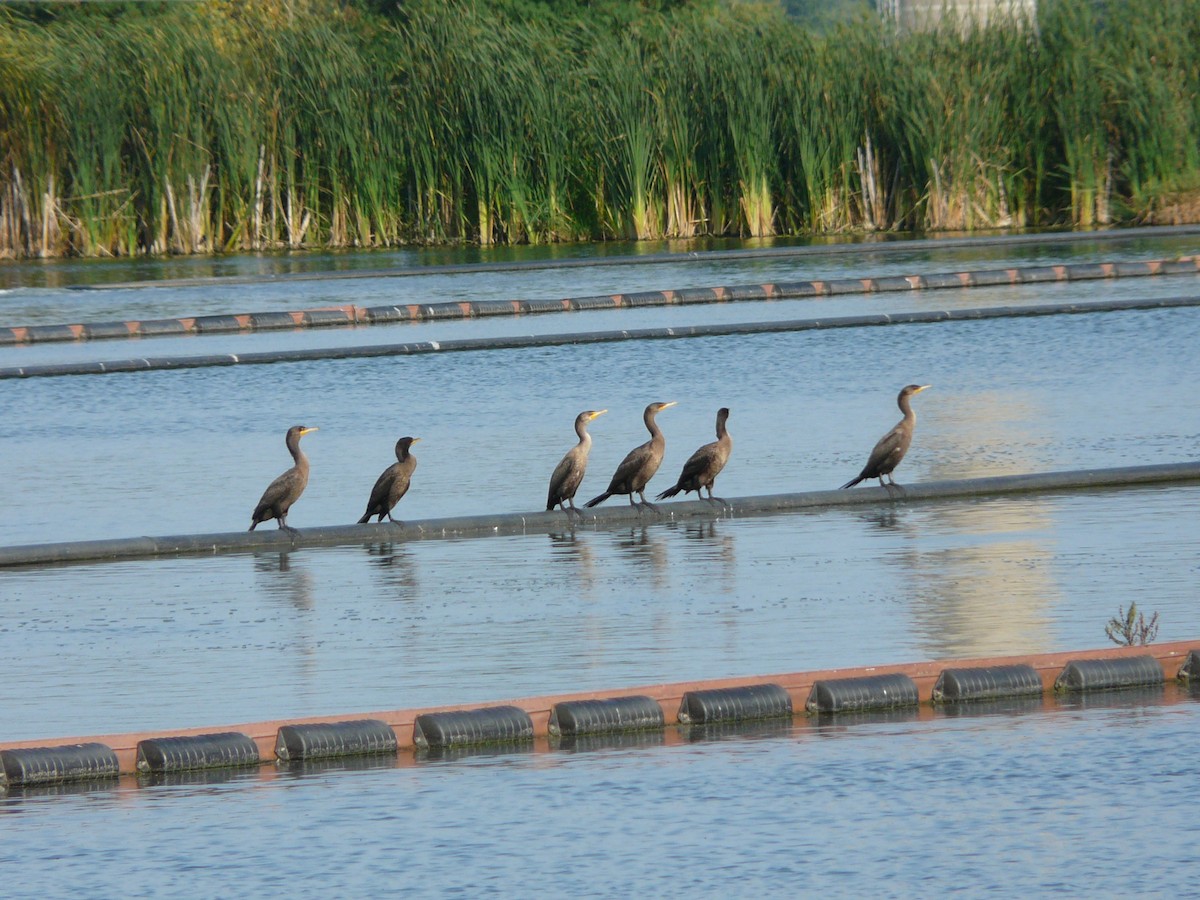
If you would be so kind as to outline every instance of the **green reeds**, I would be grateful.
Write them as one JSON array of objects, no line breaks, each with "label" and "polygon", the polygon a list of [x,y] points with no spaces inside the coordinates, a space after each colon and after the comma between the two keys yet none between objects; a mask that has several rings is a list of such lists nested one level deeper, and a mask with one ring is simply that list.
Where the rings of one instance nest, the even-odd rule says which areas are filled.
[{"label": "green reeds", "polygon": [[1036,25],[999,18],[980,28],[960,20],[926,32],[901,32],[873,16],[821,36],[806,33],[768,4],[695,2],[611,17],[582,4],[545,11],[483,0],[410,0],[395,8],[327,0],[294,4],[202,1],[186,4],[0,8],[0,256],[177,253],[473,241],[482,244],[617,238],[670,238],[883,229],[971,229],[1030,225],[1192,221],[1200,212],[1200,0],[1044,0]]}]

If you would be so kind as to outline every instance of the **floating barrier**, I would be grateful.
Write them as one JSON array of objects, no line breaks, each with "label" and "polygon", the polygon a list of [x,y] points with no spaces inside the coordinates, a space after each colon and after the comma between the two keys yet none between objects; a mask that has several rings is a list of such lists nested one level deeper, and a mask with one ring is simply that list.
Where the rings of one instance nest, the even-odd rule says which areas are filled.
[{"label": "floating barrier", "polygon": [[893,673],[815,682],[805,705],[806,711],[818,713],[835,713],[886,710],[918,705],[920,701],[916,684],[907,674]]},{"label": "floating barrier", "polygon": [[904,485],[902,495],[894,496],[879,486],[727,499],[723,508],[703,500],[686,500],[660,504],[658,513],[618,504],[586,511],[582,523],[567,520],[561,511],[517,513],[304,528],[291,533],[277,529],[155,537],[141,537],[0,547],[0,567],[107,561],[155,557],[267,551],[286,552],[304,548],[539,533],[554,534],[586,528],[593,530],[699,519],[738,518],[854,506],[922,502],[1057,491],[1188,483],[1200,480],[1200,461],[1180,463],[1001,476]]},{"label": "floating barrier", "polygon": [[70,745],[0,750],[0,777],[5,785],[28,785],[118,776],[119,762],[114,751],[97,741]]},{"label": "floating barrier", "polygon": [[1040,695],[1044,689],[1040,675],[1029,665],[1013,665],[975,668],[953,668],[944,670],[933,688],[932,699],[934,703],[947,703],[976,700],[988,700],[1036,694]]},{"label": "floating barrier", "polygon": [[436,353],[488,351],[645,340],[668,340],[895,325],[930,324],[941,322],[1191,308],[1200,306],[1200,297],[1121,300],[891,313],[812,319],[788,320],[624,330],[532,335],[361,346],[326,347],[233,354],[213,354],[194,356],[142,357],[105,361],[0,367],[0,379],[119,374],[133,372],[402,356]]},{"label": "floating barrier", "polygon": [[661,728],[665,725],[664,713],[660,705],[653,698],[642,696],[605,698],[561,702],[553,707],[548,724],[548,732],[552,735],[584,735]]},{"label": "floating barrier", "polygon": [[136,767],[139,772],[146,773],[172,772],[196,769],[225,768],[256,765],[261,761],[257,744],[246,735],[236,731],[188,736],[166,737],[143,740],[138,743]]},{"label": "floating barrier", "polygon": [[1081,692],[1105,690],[1163,684],[1164,672],[1158,661],[1152,656],[1134,656],[1120,659],[1090,659],[1073,661],[1068,664],[1055,682],[1054,689],[1061,692]]},{"label": "floating barrier", "polygon": [[677,718],[681,724],[696,724],[701,725],[725,722],[740,722],[749,720],[791,716],[793,711],[791,696],[783,687],[772,683],[764,683],[732,688],[690,691],[682,698]]},{"label": "floating barrier", "polygon": [[[1171,259],[1023,267],[988,270],[884,276],[647,291],[564,299],[459,301],[367,307],[345,305],[305,310],[211,315],[171,319],[0,327],[0,345],[187,335],[200,335],[341,326],[384,325],[400,323],[590,310],[751,301],[765,301],[869,293],[881,293],[1188,274],[1200,273],[1200,256]],[[390,277],[387,269],[369,273],[317,273],[303,277],[320,279],[342,277]],[[178,286],[194,283],[190,281],[123,283],[118,288]],[[226,285],[240,282],[230,279],[204,279],[203,284]],[[663,261],[678,263],[700,258],[674,255]],[[403,270],[404,274],[419,274],[422,270]],[[708,258],[732,258],[724,254]]]},{"label": "floating barrier", "polygon": [[416,717],[413,742],[416,747],[423,749],[447,748],[469,745],[523,742],[531,741],[535,734],[532,720],[527,712],[517,706],[500,706],[470,710],[427,714]]},{"label": "floating barrier", "polygon": [[[785,735],[794,727],[794,712],[821,714],[838,709],[838,728],[861,722],[924,720],[933,712],[917,703],[934,704],[934,689],[954,679],[992,684],[1020,681],[1022,689],[1033,690],[1033,680],[1001,678],[995,673],[1025,669],[1034,671],[1046,694],[1009,698],[1016,711],[1104,703],[1121,692],[1054,694],[1055,682],[1081,668],[1147,672],[1156,668],[1161,680],[1147,697],[1156,701],[1163,696],[1162,671],[1179,672],[1200,654],[1199,640],[1161,644],[982,659],[914,663],[660,685],[571,696],[536,697],[495,705],[385,712],[339,718],[243,724],[217,734],[194,731],[165,738],[143,733],[64,739],[56,745],[45,740],[0,742],[5,785],[40,784],[148,771],[154,779],[222,779],[221,770],[277,760],[302,765],[300,753],[367,748],[366,723],[377,737],[385,726],[396,738],[396,751],[421,751],[429,758],[535,749],[540,739],[544,746],[570,750],[647,746],[717,737],[749,721],[767,733]],[[386,756],[346,756],[339,767],[377,766]],[[608,732],[578,730],[606,728],[617,724],[646,726],[638,731]],[[824,692],[841,699],[809,705],[804,700]],[[879,708],[879,699],[911,705]],[[662,724],[649,725],[656,717],[650,704],[658,706]],[[938,704],[941,709],[954,712],[967,706]],[[574,734],[563,730],[567,718],[576,724]],[[296,735],[305,735],[305,750],[293,741]],[[556,716],[558,735],[553,735],[550,723]],[[1181,687],[1179,696],[1190,701],[1191,694]]]},{"label": "floating barrier", "polygon": [[279,728],[275,745],[275,755],[277,759],[284,761],[389,753],[393,755],[398,751],[398,742],[395,732],[383,721],[367,719],[328,723],[317,723],[309,725],[286,725]]},{"label": "floating barrier", "polygon": [[1180,669],[1177,676],[1180,680],[1190,682],[1200,678],[1200,651],[1192,651],[1188,656],[1184,664]]}]

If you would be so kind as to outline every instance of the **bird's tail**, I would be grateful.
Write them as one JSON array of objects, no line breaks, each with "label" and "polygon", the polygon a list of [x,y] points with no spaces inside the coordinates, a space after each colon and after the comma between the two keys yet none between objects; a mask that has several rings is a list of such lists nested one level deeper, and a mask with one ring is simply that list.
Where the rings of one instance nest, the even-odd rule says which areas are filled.
[{"label": "bird's tail", "polygon": [[863,480],[864,476],[861,475],[842,485],[840,489],[846,489],[858,484]]},{"label": "bird's tail", "polygon": [[656,500],[660,500],[673,497],[679,493],[681,489],[680,485],[676,483],[676,485],[662,492],[656,496]]},{"label": "bird's tail", "polygon": [[606,492],[588,501],[585,505],[585,507],[590,508],[595,506],[603,502],[613,495],[610,492]]},{"label": "bird's tail", "polygon": [[357,524],[363,524],[368,522],[372,514],[373,513],[369,510],[359,519]]}]

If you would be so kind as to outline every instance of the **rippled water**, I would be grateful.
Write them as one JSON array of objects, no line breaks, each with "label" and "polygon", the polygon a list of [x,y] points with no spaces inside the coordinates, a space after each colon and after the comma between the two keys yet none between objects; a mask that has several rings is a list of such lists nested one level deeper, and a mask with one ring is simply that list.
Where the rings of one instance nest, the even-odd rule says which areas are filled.
[{"label": "rippled water", "polygon": [[641,409],[653,399],[679,402],[660,416],[668,450],[654,489],[666,488],[693,449],[712,439],[715,411],[728,405],[735,451],[719,490],[737,496],[837,487],[858,471],[874,441],[899,418],[894,398],[899,387],[914,380],[935,385],[916,401],[920,421],[913,449],[897,474],[900,481],[1194,459],[1200,428],[1194,385],[1200,382],[1200,309],[1175,310],[661,341],[103,376],[35,379],[3,386],[11,428],[0,439],[6,469],[0,537],[3,544],[244,529],[262,488],[289,465],[282,434],[293,423],[321,427],[303,441],[312,464],[311,484],[289,518],[294,526],[352,523],[361,515],[376,475],[394,460],[393,445],[401,434],[421,436],[415,482],[395,514],[401,519],[533,510],[543,507],[549,473],[575,439],[571,423],[580,409],[608,408],[591,428],[596,443],[580,497],[598,495],[626,452],[646,439]]},{"label": "rippled water", "polygon": [[0,571],[5,614],[0,623],[0,649],[10,668],[1,691],[9,739],[232,723],[285,717],[387,710],[703,679],[944,658],[1046,652],[1105,645],[1104,624],[1131,600],[1161,617],[1161,640],[1185,640],[1198,634],[1195,600],[1200,548],[1195,532],[1200,486],[907,505],[604,531],[408,543],[263,554]]},{"label": "rippled water", "polygon": [[[0,737],[22,739],[403,708],[771,672],[1104,646],[1104,623],[1130,602],[1160,615],[1162,641],[1197,636],[1200,485],[863,508],[575,532],[0,571]],[[668,735],[604,751],[485,755],[447,763],[187,777],[170,784],[15,791],[1,802],[6,894],[240,894],[263,888],[301,896],[379,892],[628,895],[1029,893],[1177,893],[1195,881],[1192,774],[1185,751],[1199,707],[1170,686],[1160,695],[998,711],[994,715],[806,723],[737,735]],[[418,434],[419,467],[401,519],[538,509],[579,409],[605,407],[581,498],[599,492],[625,451],[645,439],[640,409],[653,399],[680,401],[661,416],[668,454],[653,489],[665,488],[694,447],[711,439],[716,408],[729,405],[736,450],[717,491],[729,497],[834,487],[858,471],[873,441],[896,421],[895,391],[911,380],[935,385],[918,399],[918,434],[899,481],[1186,461],[1199,445],[1200,311],[1187,309],[706,339],[3,382],[7,427],[0,435],[0,544],[243,529],[262,487],[288,464],[282,432],[297,421],[322,428],[305,439],[313,481],[289,518],[297,527],[355,521],[399,434]],[[810,315],[815,306],[776,304],[612,312],[418,327],[410,333],[462,336],[533,327],[549,331]],[[1063,297],[1182,293],[1177,278],[836,299],[820,315],[959,303],[1051,302]],[[1107,246],[864,254],[825,262],[831,273],[932,270],[1117,257]],[[616,269],[516,282],[518,296],[679,287],[677,270]],[[304,306],[316,294],[367,305],[369,283],[315,281],[284,291],[243,285],[230,294],[241,310]],[[160,342],[178,352],[217,352],[223,341],[257,349],[311,337],[258,335]],[[128,291],[145,312],[195,313],[196,292]],[[757,283],[767,269],[755,264],[697,276],[697,283]],[[1122,245],[1120,258],[1180,255],[1184,240]],[[471,298],[515,285],[475,278],[449,281],[445,292]],[[326,332],[321,339],[378,344],[385,329]],[[69,262],[47,284],[88,278]],[[0,308],[39,301],[10,290]],[[164,273],[195,274],[194,260]]]},{"label": "rippled water", "polygon": [[587,752],[483,755],[451,762],[349,771],[336,766],[295,774],[238,776],[51,796],[37,792],[0,801],[4,839],[0,849],[8,896],[236,894],[271,892],[298,897],[403,892],[407,895],[738,896],[927,896],[946,893],[1073,896],[1188,895],[1200,873],[1193,849],[1198,835],[1193,798],[1199,780],[1185,752],[1200,725],[1200,706],[1189,700],[1149,706],[1138,696],[1122,705],[1056,706],[1010,714],[894,718],[877,723],[777,726],[723,738]]}]

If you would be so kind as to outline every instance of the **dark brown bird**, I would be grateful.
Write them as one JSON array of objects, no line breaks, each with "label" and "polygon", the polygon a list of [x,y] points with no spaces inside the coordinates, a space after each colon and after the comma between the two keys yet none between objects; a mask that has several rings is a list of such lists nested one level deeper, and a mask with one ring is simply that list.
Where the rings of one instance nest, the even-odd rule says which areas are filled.
[{"label": "dark brown bird", "polygon": [[592,410],[581,412],[575,419],[574,429],[579,439],[577,444],[566,453],[556,467],[550,479],[546,508],[548,512],[559,505],[570,518],[572,511],[582,519],[583,514],[574,504],[573,499],[581,483],[585,473],[592,442],[587,430],[587,424],[608,410]]},{"label": "dark brown bird", "polygon": [[665,439],[655,420],[657,413],[677,404],[673,401],[652,403],[646,407],[643,417],[645,425],[651,435],[651,439],[630,452],[619,465],[606,491],[586,503],[585,507],[594,507],[614,495],[629,495],[630,506],[635,506],[634,492],[641,498],[641,505],[655,508],[653,504],[645,499],[645,487],[659,468],[665,449]]},{"label": "dark brown bird", "polygon": [[716,429],[717,441],[703,445],[691,455],[684,465],[680,477],[674,486],[656,496],[659,500],[676,496],[681,491],[685,494],[694,491],[702,498],[701,488],[707,488],[710,501],[726,502],[720,498],[714,497],[712,489],[716,478],[726,465],[732,450],[732,440],[726,429],[726,424],[729,414],[729,409],[724,407],[718,410],[716,420]]},{"label": "dark brown bird", "polygon": [[[891,493],[893,488],[901,488],[895,482],[891,474],[904,457],[911,443],[916,421],[916,417],[910,405],[910,398],[931,386],[910,384],[901,390],[897,399],[898,405],[903,414],[902,420],[876,443],[867,462],[857,477],[843,485],[842,489],[851,487],[866,479],[877,478],[882,486]],[[889,484],[884,482],[884,476],[888,477]]]},{"label": "dark brown bird", "polygon": [[409,489],[412,475],[417,465],[417,458],[410,453],[411,444],[418,442],[420,438],[408,436],[399,439],[395,446],[397,462],[388,467],[378,478],[373,487],[366,511],[358,521],[359,525],[367,522],[373,514],[378,516],[377,522],[382,522],[385,515],[390,522],[396,522],[390,512]]},{"label": "dark brown bird", "polygon": [[286,445],[295,462],[294,466],[273,480],[264,492],[252,515],[251,532],[259,523],[272,519],[277,519],[279,528],[293,533],[297,530],[285,524],[288,511],[305,490],[309,476],[309,460],[299,448],[300,437],[318,430],[318,427],[297,426],[290,427],[286,435]]}]

